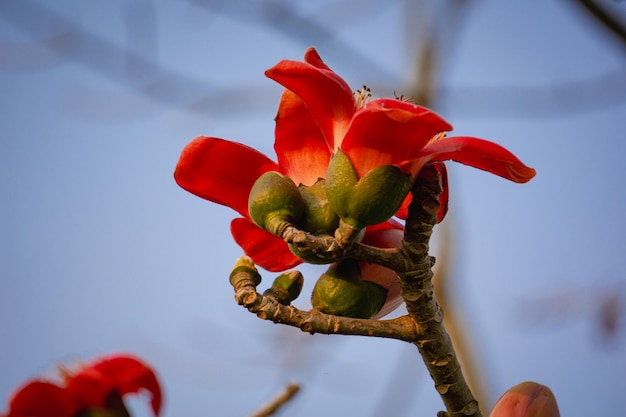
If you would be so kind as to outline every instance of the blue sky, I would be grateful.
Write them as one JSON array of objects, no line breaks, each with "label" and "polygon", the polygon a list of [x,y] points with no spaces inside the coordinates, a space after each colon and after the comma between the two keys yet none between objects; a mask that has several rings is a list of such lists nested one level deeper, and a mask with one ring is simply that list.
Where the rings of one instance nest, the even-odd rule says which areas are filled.
[{"label": "blue sky", "polygon": [[[326,62],[355,88],[370,85],[374,96],[389,96],[410,87],[419,30],[409,29],[403,2],[288,2],[258,2],[243,6],[226,2],[179,1],[158,4],[141,0],[91,3],[67,0],[43,7],[43,3],[5,1],[0,8],[0,334],[2,342],[0,402],[24,379],[51,372],[55,365],[121,350],[140,354],[158,370],[166,392],[165,415],[249,414],[293,379],[303,384],[303,391],[287,410],[292,415],[434,415],[442,406],[414,348],[394,341],[311,335],[259,320],[234,303],[227,277],[240,251],[228,234],[233,211],[202,200],[178,188],[171,175],[182,147],[197,135],[210,135],[243,142],[273,156],[273,119],[282,89],[262,74],[282,58],[300,59],[306,47],[315,46]],[[613,295],[623,308],[626,295],[624,165],[626,109],[623,47],[592,25],[587,17],[567,2],[472,2],[461,20],[435,8],[436,30],[441,39],[436,110],[454,125],[456,134],[483,137],[506,146],[539,173],[529,184],[519,185],[464,166],[448,163],[451,189],[450,213],[442,226],[452,234],[445,250],[434,244],[434,252],[452,257],[452,293],[494,401],[507,387],[528,379],[550,385],[559,400],[562,416],[612,415],[620,409],[626,360],[623,321],[612,340],[603,339],[597,317],[602,301]],[[296,305],[308,309],[308,292],[323,267],[302,267],[308,285]],[[284,17],[268,24],[276,5],[288,5],[305,20]],[[132,401],[138,415],[146,415],[142,402]]]}]

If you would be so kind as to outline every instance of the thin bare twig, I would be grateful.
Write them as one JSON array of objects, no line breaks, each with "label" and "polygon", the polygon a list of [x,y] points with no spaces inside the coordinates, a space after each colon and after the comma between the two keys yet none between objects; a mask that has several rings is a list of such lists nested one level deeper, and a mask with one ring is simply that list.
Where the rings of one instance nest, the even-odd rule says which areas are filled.
[{"label": "thin bare twig", "polygon": [[279,394],[268,403],[264,405],[258,410],[249,415],[248,417],[265,417],[273,415],[277,411],[284,405],[292,399],[300,390],[300,385],[296,383],[288,383]]}]

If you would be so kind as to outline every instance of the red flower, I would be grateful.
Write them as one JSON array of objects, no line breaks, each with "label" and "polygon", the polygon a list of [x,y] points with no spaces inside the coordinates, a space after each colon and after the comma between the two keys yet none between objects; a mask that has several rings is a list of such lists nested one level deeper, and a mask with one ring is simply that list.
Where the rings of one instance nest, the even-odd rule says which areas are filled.
[{"label": "red flower", "polygon": [[12,397],[9,403],[9,412],[3,417],[71,417],[91,407],[105,408],[112,395],[124,396],[129,393],[136,393],[142,390],[147,390],[152,396],[151,407],[155,417],[159,414],[162,398],[160,386],[154,373],[149,367],[139,360],[130,356],[118,355],[101,359],[84,367],[74,374],[66,375],[64,386],[41,380],[32,380],[23,385]]},{"label": "red flower", "polygon": [[558,405],[554,395],[548,387],[531,381],[527,381],[512,387],[504,393],[496,403],[489,417],[560,417]]},{"label": "red flower", "polygon": [[[296,184],[313,185],[318,178],[325,178],[330,156],[340,148],[350,159],[359,177],[380,165],[396,165],[404,172],[416,176],[423,166],[429,163],[452,160],[482,169],[516,182],[526,182],[535,175],[534,169],[528,167],[503,147],[481,139],[469,137],[445,137],[444,133],[453,127],[437,114],[427,108],[396,99],[370,99],[366,90],[355,97],[347,83],[324,63],[314,49],[310,48],[305,53],[304,62],[284,60],[265,72],[267,76],[285,87],[276,116],[275,141],[277,163],[253,149],[241,144],[211,137],[198,137],[184,148],[174,174],[176,182],[186,190],[208,200],[231,207],[244,217],[233,220],[231,229],[234,239],[257,264],[271,271],[280,271],[297,265],[302,261],[292,254],[281,239],[259,228],[250,221],[247,204],[249,191],[258,177],[268,171],[276,171],[289,176]],[[444,164],[437,164],[442,176],[444,189],[439,220],[445,215],[448,194]],[[402,218],[406,217],[408,198],[397,215]]]}]

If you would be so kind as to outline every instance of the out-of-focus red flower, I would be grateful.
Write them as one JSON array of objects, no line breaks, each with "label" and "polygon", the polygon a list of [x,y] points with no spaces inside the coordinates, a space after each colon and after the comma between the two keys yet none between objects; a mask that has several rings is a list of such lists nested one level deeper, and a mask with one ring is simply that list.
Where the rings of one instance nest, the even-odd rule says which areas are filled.
[{"label": "out-of-focus red flower", "polygon": [[557,402],[553,394],[549,388],[543,385],[533,382],[523,382],[507,390],[497,402],[489,416],[492,417],[560,417],[560,413],[558,407]]},{"label": "out-of-focus red flower", "polygon": [[[359,178],[378,166],[395,165],[415,177],[425,164],[451,160],[482,169],[516,182],[526,182],[535,175],[535,171],[524,164],[510,152],[497,144],[473,137],[445,137],[445,132],[452,130],[452,126],[440,116],[427,108],[397,99],[384,98],[369,100],[369,93],[365,89],[354,94],[346,82],[325,64],[314,49],[310,48],[305,52],[304,61],[282,60],[264,74],[285,87],[276,116],[275,140],[276,162],[248,146],[212,137],[198,137],[183,149],[174,176],[177,183],[187,191],[213,202],[231,207],[242,215],[231,223],[231,231],[235,240],[255,263],[271,271],[282,271],[303,262],[290,252],[287,246],[281,239],[258,227],[250,219],[247,205],[249,192],[257,178],[267,171],[277,171],[291,178],[295,183],[310,186],[320,178],[325,178],[330,158],[339,148],[349,157]],[[442,221],[446,211],[448,194],[445,167],[442,163],[437,165],[442,178],[441,208],[437,218]],[[407,218],[408,197],[396,215],[401,218]]]},{"label": "out-of-focus red flower", "polygon": [[152,369],[138,359],[127,355],[116,355],[100,359],[90,364],[84,366],[75,373],[64,373],[65,380],[63,385],[36,379],[27,382],[14,393],[9,402],[9,412],[2,417],[72,417],[90,408],[106,408],[108,399],[114,395],[123,396],[127,394],[136,393],[146,390],[151,396],[151,408],[155,416],[159,415],[162,399],[161,389],[155,374]]}]

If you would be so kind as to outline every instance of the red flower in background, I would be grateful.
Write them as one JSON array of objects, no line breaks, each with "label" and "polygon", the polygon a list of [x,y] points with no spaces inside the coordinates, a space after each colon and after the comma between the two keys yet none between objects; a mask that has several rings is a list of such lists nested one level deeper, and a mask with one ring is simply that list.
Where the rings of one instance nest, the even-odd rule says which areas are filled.
[{"label": "red flower in background", "polygon": [[[441,161],[452,160],[482,169],[516,182],[526,182],[535,175],[534,169],[528,167],[507,150],[497,144],[473,137],[445,137],[445,132],[452,130],[452,126],[437,114],[427,108],[396,99],[385,98],[370,100],[365,90],[355,95],[345,81],[325,64],[314,49],[310,48],[305,53],[304,62],[284,60],[265,72],[267,76],[285,87],[276,116],[275,141],[277,163],[255,150],[242,144],[211,137],[198,137],[183,149],[174,175],[177,183],[186,190],[205,199],[233,208],[244,217],[232,220],[231,231],[235,240],[255,263],[271,271],[282,271],[303,262],[290,252],[285,242],[255,225],[250,219],[247,205],[249,192],[257,178],[267,171],[276,171],[288,176],[297,184],[312,185],[320,178],[325,178],[329,161],[333,153],[340,149],[349,157],[360,178],[377,166],[394,165],[415,177],[424,165],[435,162],[442,176],[444,190],[441,195],[440,222],[445,214],[448,193],[445,168]],[[396,215],[406,219],[408,199]]]},{"label": "red flower in background", "polygon": [[531,381],[527,381],[514,386],[508,390],[499,398],[489,416],[490,417],[560,417],[560,413],[556,399],[550,388],[541,384]]},{"label": "red flower in background", "polygon": [[121,397],[127,394],[139,392],[145,390],[151,394],[151,408],[155,416],[159,415],[162,399],[161,389],[155,374],[148,366],[138,359],[130,356],[118,355],[102,359],[83,367],[75,373],[64,375],[65,379],[63,386],[42,380],[33,380],[26,383],[14,393],[9,403],[9,412],[2,417],[71,417],[91,408],[108,408],[109,402],[113,396]]}]

